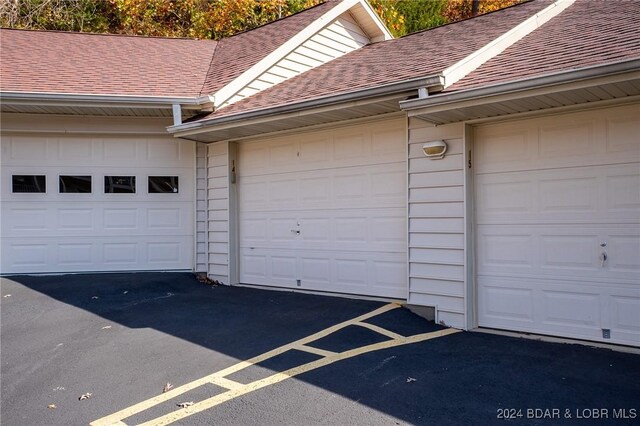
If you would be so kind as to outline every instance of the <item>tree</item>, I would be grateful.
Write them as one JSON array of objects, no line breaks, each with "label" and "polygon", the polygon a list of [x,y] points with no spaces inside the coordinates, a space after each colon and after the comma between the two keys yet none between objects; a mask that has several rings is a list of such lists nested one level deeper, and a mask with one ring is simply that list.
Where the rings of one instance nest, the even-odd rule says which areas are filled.
[{"label": "tree", "polygon": [[452,22],[470,18],[476,15],[482,14],[497,10],[519,3],[525,0],[448,0],[442,12],[443,18],[448,22]]},{"label": "tree", "polygon": [[404,34],[412,33],[418,31],[448,23],[442,15],[443,10],[446,5],[446,0],[398,0],[395,5],[396,10],[404,17]]},{"label": "tree", "polygon": [[[322,2],[324,0],[0,0],[0,27],[117,33],[139,35],[220,39],[256,27],[297,12]],[[484,13],[515,4],[523,0],[369,0],[372,6],[393,34],[399,36]]]},{"label": "tree", "polygon": [[86,31],[107,32],[110,28],[110,22],[114,19],[113,10],[108,0],[6,0],[0,3],[0,26],[12,28],[21,28],[74,31]]}]

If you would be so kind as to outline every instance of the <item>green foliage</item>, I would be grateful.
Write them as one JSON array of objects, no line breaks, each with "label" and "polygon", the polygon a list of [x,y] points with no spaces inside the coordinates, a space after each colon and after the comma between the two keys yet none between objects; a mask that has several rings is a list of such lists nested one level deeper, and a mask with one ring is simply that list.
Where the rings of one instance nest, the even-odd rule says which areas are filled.
[{"label": "green foliage", "polygon": [[395,8],[404,18],[404,34],[411,33],[444,24],[447,22],[442,15],[442,13],[446,4],[446,0],[398,0],[395,4]]},{"label": "green foliage", "polygon": [[[242,31],[248,30],[320,3],[323,0],[0,0],[0,27],[116,33],[141,35],[221,39]],[[394,35],[399,36],[470,17],[475,5],[479,13],[484,13],[517,3],[523,0],[369,0],[371,5]]]},{"label": "green foliage", "polygon": [[14,28],[23,28],[72,31],[90,31],[105,32],[110,29],[110,22],[114,18],[112,8],[108,0],[6,0],[0,3],[0,26]]}]

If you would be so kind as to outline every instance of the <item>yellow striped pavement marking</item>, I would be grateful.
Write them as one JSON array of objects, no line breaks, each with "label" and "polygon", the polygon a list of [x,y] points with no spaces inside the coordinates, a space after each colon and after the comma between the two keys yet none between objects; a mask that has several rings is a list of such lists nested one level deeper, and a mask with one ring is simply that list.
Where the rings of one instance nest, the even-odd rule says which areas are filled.
[{"label": "yellow striped pavement marking", "polygon": [[[101,426],[126,425],[125,419],[208,383],[212,383],[230,390],[196,403],[189,407],[180,409],[141,424],[145,426],[154,426],[167,425],[192,415],[206,410],[233,399],[254,391],[280,382],[306,372],[346,359],[370,352],[423,341],[440,337],[459,332],[455,329],[447,329],[405,337],[376,326],[368,327],[369,323],[364,326],[388,337],[395,336],[390,340],[353,349],[339,353],[327,351],[306,345],[350,325],[363,325],[362,321],[399,307],[398,303],[390,303],[371,312],[333,326],[245,361],[240,362],[222,370],[191,382],[102,418],[90,423],[91,426]],[[281,354],[292,349],[304,350],[323,356],[319,359],[244,385],[224,377]]]},{"label": "yellow striped pavement marking", "polygon": [[330,356],[332,356],[336,354],[336,352],[334,352],[314,347],[306,345],[302,345],[294,347],[294,349],[311,353],[325,357]]},{"label": "yellow striped pavement marking", "polygon": [[384,335],[392,339],[400,339],[404,337],[404,336],[398,334],[390,331],[378,326],[368,323],[362,322],[358,322],[353,324],[354,325],[364,327],[383,335]]}]

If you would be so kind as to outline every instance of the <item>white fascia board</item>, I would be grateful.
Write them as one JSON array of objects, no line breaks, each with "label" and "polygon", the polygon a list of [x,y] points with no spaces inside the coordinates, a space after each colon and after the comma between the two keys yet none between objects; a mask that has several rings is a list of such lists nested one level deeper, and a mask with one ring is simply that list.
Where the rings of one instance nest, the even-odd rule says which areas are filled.
[{"label": "white fascia board", "polygon": [[243,88],[261,75],[271,67],[337,18],[358,4],[362,5],[367,1],[359,0],[343,0],[313,22],[261,60],[225,86],[213,94],[215,108],[219,107]]},{"label": "white fascia board", "polygon": [[15,105],[29,105],[34,104],[42,106],[86,106],[148,108],[160,108],[165,107],[171,109],[173,104],[178,104],[183,105],[187,108],[192,107],[199,107],[199,98],[181,97],[139,96],[117,95],[106,95],[62,93],[28,92],[0,92],[0,102]]},{"label": "white fascia board", "polygon": [[374,24],[379,28],[380,34],[370,37],[372,42],[377,42],[381,41],[390,40],[394,38],[386,26],[371,6],[366,0],[358,1],[362,7],[370,16]]},{"label": "white fascia board", "polygon": [[609,64],[592,66],[508,82],[457,91],[455,92],[432,95],[427,98],[407,100],[400,102],[400,108],[405,111],[411,116],[449,110],[488,103],[512,100],[528,96],[540,95],[557,92],[561,88],[565,90],[578,89],[617,82],[640,79],[640,59],[636,58]]},{"label": "white fascia board", "polygon": [[443,83],[442,75],[433,75],[404,81],[316,99],[269,108],[254,110],[217,118],[205,119],[194,122],[168,127],[167,130],[177,136],[190,135],[209,131],[211,127],[225,126],[225,128],[247,125],[248,120],[257,120],[263,122],[280,119],[286,114],[291,115],[302,115],[320,111],[333,110],[356,105],[361,105],[378,101],[383,97],[393,96],[395,94],[417,90],[426,87],[441,87]]},{"label": "white fascia board", "polygon": [[558,0],[547,7],[473,53],[452,65],[443,71],[445,79],[445,88],[450,86],[463,78],[471,72],[541,26],[573,4],[576,0]]}]

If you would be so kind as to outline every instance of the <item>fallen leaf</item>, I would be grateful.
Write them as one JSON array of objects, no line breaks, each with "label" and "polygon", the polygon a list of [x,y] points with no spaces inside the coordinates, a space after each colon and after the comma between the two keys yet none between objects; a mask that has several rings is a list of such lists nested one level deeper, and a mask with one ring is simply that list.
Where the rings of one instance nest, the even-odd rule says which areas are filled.
[{"label": "fallen leaf", "polygon": [[89,399],[92,395],[92,393],[86,393],[82,395],[77,399],[81,400],[84,400]]},{"label": "fallen leaf", "polygon": [[416,382],[417,380],[417,379],[410,377],[409,376],[406,380],[406,383]]},{"label": "fallen leaf", "polygon": [[208,284],[206,285],[217,286],[222,284],[219,281],[210,279],[209,277],[202,275],[196,275],[196,279],[201,283]]},{"label": "fallen leaf", "polygon": [[92,296],[92,299],[99,299],[99,297],[97,296]]},{"label": "fallen leaf", "polygon": [[195,402],[191,401],[189,402],[184,402],[176,404],[177,406],[182,408],[186,408],[195,404],[193,403]]},{"label": "fallen leaf", "polygon": [[11,294],[7,294],[2,297],[5,298],[11,297]]},{"label": "fallen leaf", "polygon": [[47,407],[50,409],[55,409],[58,407],[54,404],[49,404]]},{"label": "fallen leaf", "polygon": [[123,294],[127,294],[128,292],[129,291],[124,291]]},{"label": "fallen leaf", "polygon": [[170,383],[168,383],[164,386],[163,391],[163,393],[165,393],[172,389],[173,387],[174,386]]},{"label": "fallen leaf", "polygon": [[111,325],[107,325],[107,326],[102,327],[102,329],[109,329],[113,327]]}]

